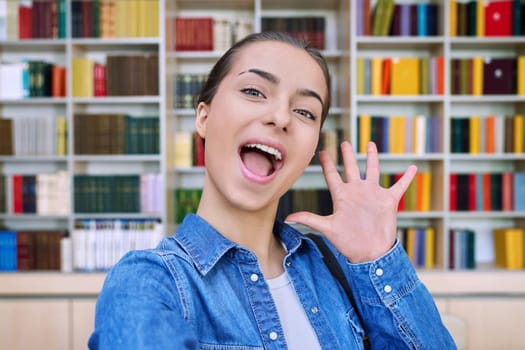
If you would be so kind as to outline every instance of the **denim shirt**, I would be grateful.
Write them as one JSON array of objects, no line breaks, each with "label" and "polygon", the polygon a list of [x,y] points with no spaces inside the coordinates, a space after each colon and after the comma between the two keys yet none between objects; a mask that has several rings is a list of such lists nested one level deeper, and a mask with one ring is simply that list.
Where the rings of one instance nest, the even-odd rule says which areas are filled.
[{"label": "denim shirt", "polygon": [[[164,238],[155,250],[128,252],[108,274],[96,306],[95,330],[89,340],[89,349],[206,349],[222,350],[286,349],[287,345],[276,308],[256,257],[251,251],[228,240],[197,215],[191,214],[186,217],[174,236]],[[343,290],[323,263],[321,254],[313,242],[288,225],[276,222],[274,230],[288,250],[283,264],[323,349],[363,349],[361,338],[364,326],[371,339],[372,349],[456,349],[455,343],[442,323],[431,295],[419,279],[399,242],[384,256],[372,262],[352,264],[342,254],[335,252],[349,279],[365,324],[361,325]]]}]

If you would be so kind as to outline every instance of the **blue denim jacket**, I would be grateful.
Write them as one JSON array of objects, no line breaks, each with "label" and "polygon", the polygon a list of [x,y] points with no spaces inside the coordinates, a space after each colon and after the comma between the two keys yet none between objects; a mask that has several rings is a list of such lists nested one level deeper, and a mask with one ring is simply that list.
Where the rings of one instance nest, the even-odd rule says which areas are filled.
[{"label": "blue denim jacket", "polygon": [[[89,349],[212,349],[219,350],[286,349],[286,343],[276,308],[255,255],[250,251],[228,240],[197,215],[188,215],[175,235],[164,239],[155,250],[129,252],[109,273],[97,302],[95,329],[89,341]],[[349,263],[340,253],[335,253],[345,268],[374,349],[456,349],[454,342],[442,323],[432,297],[417,276],[401,245],[397,243],[386,255],[372,262],[356,264]],[[321,254],[313,242],[288,225],[277,222],[274,230],[288,249],[284,265],[323,349],[362,349],[361,336],[363,329],[343,290],[323,263]]]}]

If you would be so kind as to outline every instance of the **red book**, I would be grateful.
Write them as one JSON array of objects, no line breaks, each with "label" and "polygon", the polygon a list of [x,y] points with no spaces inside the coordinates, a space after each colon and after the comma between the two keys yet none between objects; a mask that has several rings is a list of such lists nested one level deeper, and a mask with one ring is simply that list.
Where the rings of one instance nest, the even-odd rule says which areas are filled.
[{"label": "red book", "polygon": [[106,85],[106,66],[102,64],[96,63],[94,65],[94,96],[99,97],[103,96],[107,96]]},{"label": "red book", "polygon": [[482,185],[483,191],[483,210],[486,211],[491,211],[491,182],[490,173],[483,173],[482,177],[483,181],[483,187]]},{"label": "red book", "polygon": [[92,27],[92,16],[93,18],[92,9],[92,2],[89,0],[84,0],[82,3],[82,37],[85,38],[89,38],[93,37],[92,32],[93,32]]},{"label": "red book", "polygon": [[64,97],[66,94],[66,70],[64,66],[53,65],[51,73],[52,79],[51,83],[52,97]]},{"label": "red book", "polygon": [[12,177],[13,193],[13,213],[15,214],[19,214],[23,213],[23,179],[22,175],[13,175]]},{"label": "red book", "polygon": [[485,7],[485,36],[508,36],[512,35],[512,0],[501,0],[499,1],[490,1]]},{"label": "red book", "polygon": [[453,173],[451,174],[450,175],[450,187],[449,192],[450,196],[449,201],[449,210],[452,211],[457,211],[457,174]]},{"label": "red book", "polygon": [[444,93],[444,58],[443,56],[439,56],[437,57],[436,58],[436,73],[435,71],[436,77],[436,94],[439,95],[443,95]]},{"label": "red book", "polygon": [[477,207],[477,183],[476,179],[477,175],[473,173],[469,174],[469,185],[468,189],[469,197],[469,211],[476,211]]},{"label": "red book", "polygon": [[391,74],[392,58],[386,57],[383,60],[383,68],[382,81],[381,92],[384,96],[390,94],[390,90],[389,88],[390,86]]},{"label": "red book", "polygon": [[23,6],[19,6],[19,38],[22,39],[31,39],[32,37],[32,7]]},{"label": "red book", "polygon": [[513,177],[514,179],[513,173],[509,172],[504,172],[506,173],[502,173],[502,211],[514,211],[513,205],[514,201],[513,194]]},{"label": "red book", "polygon": [[[406,201],[405,197],[406,193],[400,198],[398,205],[398,211],[405,211],[406,209]],[[399,173],[397,174],[395,174],[395,183],[400,179],[403,174]],[[392,183],[391,185],[393,185]]]}]

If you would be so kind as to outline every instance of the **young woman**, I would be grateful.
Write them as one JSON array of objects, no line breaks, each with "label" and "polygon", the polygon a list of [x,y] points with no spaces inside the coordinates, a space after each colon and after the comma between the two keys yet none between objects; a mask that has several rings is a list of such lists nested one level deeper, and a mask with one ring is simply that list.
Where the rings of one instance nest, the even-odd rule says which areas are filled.
[{"label": "young woman", "polygon": [[324,264],[319,250],[312,241],[287,224],[275,220],[279,199],[301,175],[314,154],[323,122],[328,113],[330,98],[328,67],[320,54],[300,41],[278,33],[259,33],[251,35],[234,45],[214,66],[199,98],[196,113],[196,130],[205,140],[206,167],[202,197],[196,214],[188,215],[173,236],[164,239],[155,250],[129,252],[109,273],[97,304],[95,329],[88,344],[93,349],[363,349],[362,334],[366,329],[374,349],[454,349],[455,345],[443,324],[430,294],[418,278],[400,243],[396,239],[396,210],[398,202],[416,173],[416,167],[410,166],[398,183],[387,189],[379,186],[378,151],[373,143],[368,144],[366,178],[362,180],[351,144],[342,142],[344,177],[340,176],[333,162],[325,152],[318,154],[333,201],[334,213],[324,217],[304,212],[291,214],[286,221],[303,224],[321,233],[329,243],[352,285],[357,305],[365,322],[360,323],[343,290]]}]

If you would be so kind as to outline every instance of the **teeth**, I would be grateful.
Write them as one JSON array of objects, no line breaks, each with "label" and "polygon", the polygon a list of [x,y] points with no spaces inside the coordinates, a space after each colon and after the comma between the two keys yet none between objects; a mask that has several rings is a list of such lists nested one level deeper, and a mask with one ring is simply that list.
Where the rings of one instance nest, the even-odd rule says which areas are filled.
[{"label": "teeth", "polygon": [[260,150],[269,154],[273,155],[275,159],[280,160],[282,159],[282,155],[280,151],[272,147],[266,145],[260,144],[247,144],[246,147],[252,148],[256,148]]}]

